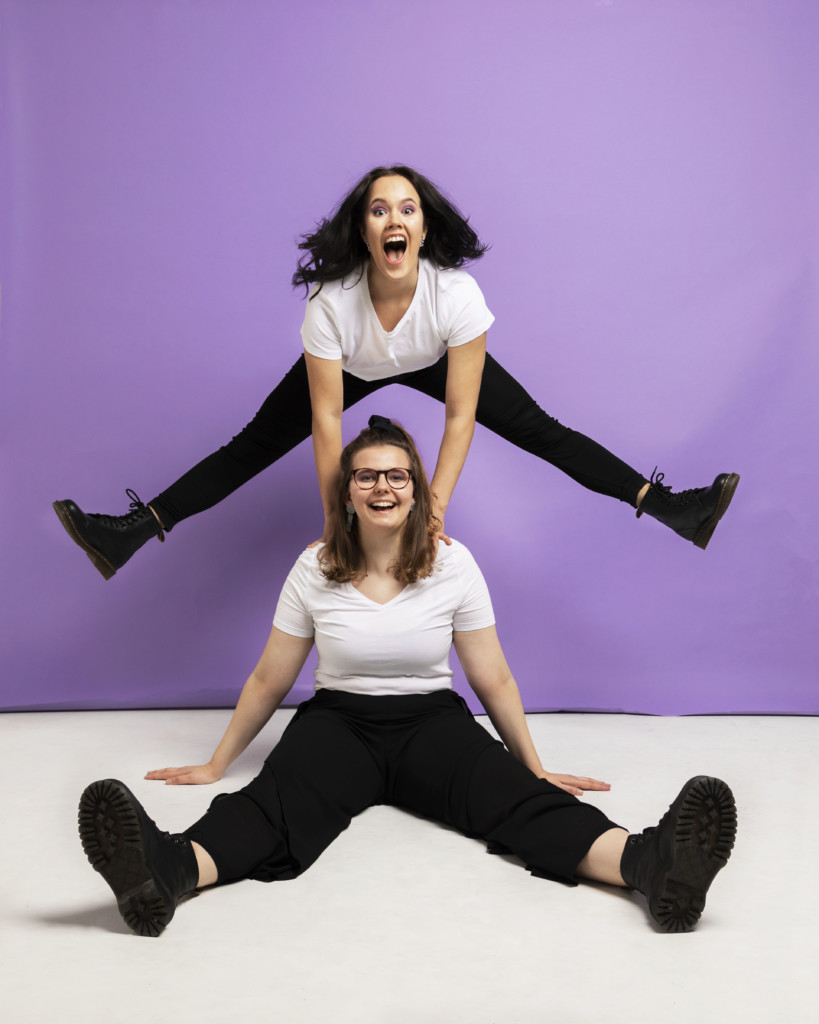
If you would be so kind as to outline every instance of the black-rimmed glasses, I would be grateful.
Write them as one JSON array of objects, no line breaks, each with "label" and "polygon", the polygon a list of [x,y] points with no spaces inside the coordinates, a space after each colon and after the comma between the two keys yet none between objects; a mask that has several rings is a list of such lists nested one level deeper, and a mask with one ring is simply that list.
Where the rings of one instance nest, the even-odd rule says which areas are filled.
[{"label": "black-rimmed glasses", "polygon": [[375,487],[379,477],[383,475],[388,485],[395,490],[400,490],[406,487],[412,478],[412,473],[407,469],[395,467],[385,470],[376,470],[368,468],[361,468],[352,471],[351,478],[361,490],[368,490]]}]

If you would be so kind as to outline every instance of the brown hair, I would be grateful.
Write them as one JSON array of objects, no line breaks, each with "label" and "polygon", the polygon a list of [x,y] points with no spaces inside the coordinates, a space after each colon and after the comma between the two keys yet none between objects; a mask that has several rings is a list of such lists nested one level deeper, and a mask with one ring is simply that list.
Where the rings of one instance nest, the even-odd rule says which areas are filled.
[{"label": "brown hair", "polygon": [[432,498],[426,474],[417,449],[410,435],[399,425],[383,417],[373,416],[364,430],[343,449],[340,462],[341,472],[336,499],[335,524],[332,536],[319,552],[319,563],[326,578],[335,582],[349,582],[359,574],[363,567],[363,554],[359,542],[357,516],[353,521],[349,532],[346,527],[346,498],[355,454],[365,448],[388,445],[401,449],[408,455],[414,486],[415,507],[405,525],[401,551],[394,567],[394,575],[398,581],[409,584],[431,575],[437,551],[436,535],[442,523],[432,513]]}]

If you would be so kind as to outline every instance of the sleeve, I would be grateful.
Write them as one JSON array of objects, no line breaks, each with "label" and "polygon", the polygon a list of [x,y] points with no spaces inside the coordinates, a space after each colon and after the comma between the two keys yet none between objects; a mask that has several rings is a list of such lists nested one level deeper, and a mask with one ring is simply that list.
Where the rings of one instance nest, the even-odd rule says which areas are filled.
[{"label": "sleeve", "polygon": [[462,593],[461,601],[453,616],[453,630],[458,631],[469,631],[485,628],[495,624],[495,618],[488,588],[484,578],[475,560],[466,547],[460,545],[456,555]]},{"label": "sleeve", "polygon": [[445,315],[446,321],[443,325],[443,336],[449,347],[455,347],[467,343],[487,331],[494,321],[494,317],[487,307],[482,291],[472,276],[464,271],[457,271],[450,284],[445,305]]},{"label": "sleeve", "polygon": [[315,570],[317,556],[315,549],[308,549],[299,558],[287,578],[280,594],[273,622],[274,626],[284,632],[294,636],[308,638],[314,635],[313,618],[309,608],[308,598],[312,574]]},{"label": "sleeve", "polygon": [[301,332],[304,350],[314,356],[326,359],[340,359],[342,355],[341,335],[332,302],[323,290],[316,295],[314,290],[307,302]]}]

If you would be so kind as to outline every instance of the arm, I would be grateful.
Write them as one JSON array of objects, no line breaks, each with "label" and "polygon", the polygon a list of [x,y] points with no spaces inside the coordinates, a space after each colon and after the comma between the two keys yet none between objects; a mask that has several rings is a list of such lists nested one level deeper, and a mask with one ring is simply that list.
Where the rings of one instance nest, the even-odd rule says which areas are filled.
[{"label": "arm", "polygon": [[295,637],[273,627],[262,656],[244,686],[232,718],[210,761],[205,765],[161,769],[148,772],[145,779],[164,781],[168,784],[194,784],[214,782],[221,778],[228,767],[241,754],[269,720],[293,685],[313,644],[312,638]]},{"label": "arm", "polygon": [[329,537],[329,529],[335,506],[335,492],[338,485],[338,470],[342,448],[343,385],[341,360],[322,359],[305,352],[312,411],[312,440],[319,485],[325,518],[324,538]]},{"label": "arm", "polygon": [[465,344],[449,348],[445,404],[445,427],[434,474],[430,485],[434,501],[434,512],[440,519],[443,527],[444,515],[467,456],[474,431],[475,416],[486,352],[486,333]]},{"label": "arm", "polygon": [[494,625],[486,628],[470,631],[454,631],[453,641],[459,660],[469,683],[480,700],[498,734],[509,751],[537,776],[544,779],[574,795],[580,796],[584,790],[608,790],[610,785],[589,778],[555,774],[544,770],[529,732],[518,688],[506,661]]}]

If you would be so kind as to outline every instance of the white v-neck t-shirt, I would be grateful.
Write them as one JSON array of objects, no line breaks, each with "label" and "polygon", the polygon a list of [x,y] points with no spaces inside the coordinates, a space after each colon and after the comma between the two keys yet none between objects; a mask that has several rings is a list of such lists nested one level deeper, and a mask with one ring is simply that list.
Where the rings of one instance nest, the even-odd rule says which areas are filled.
[{"label": "white v-neck t-shirt", "polygon": [[441,269],[427,259],[420,259],[417,288],[409,308],[394,330],[385,332],[374,309],[368,288],[366,266],[344,279],[325,283],[317,294],[317,285],[312,289],[301,331],[305,352],[320,358],[342,360],[342,368],[364,381],[378,380],[421,369],[437,362],[448,348],[467,343],[487,331],[494,319],[474,278],[462,269]]},{"label": "white v-neck t-shirt", "polygon": [[383,606],[362,595],[352,584],[333,583],[322,576],[318,558],[319,547],[306,549],[292,569],[281,592],[274,619],[275,627],[295,637],[314,637],[318,655],[314,690],[325,688],[367,695],[417,694],[452,688],[453,672],[448,662],[454,630],[467,631],[490,627],[495,621],[488,588],[474,559],[466,547],[454,540],[451,546],[440,543],[433,575],[408,586]]}]

